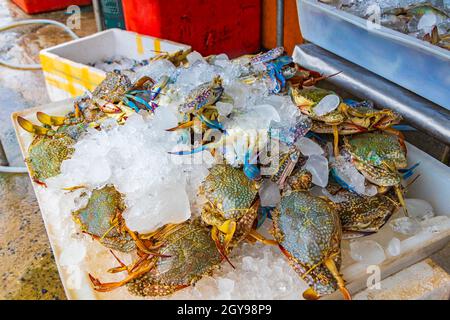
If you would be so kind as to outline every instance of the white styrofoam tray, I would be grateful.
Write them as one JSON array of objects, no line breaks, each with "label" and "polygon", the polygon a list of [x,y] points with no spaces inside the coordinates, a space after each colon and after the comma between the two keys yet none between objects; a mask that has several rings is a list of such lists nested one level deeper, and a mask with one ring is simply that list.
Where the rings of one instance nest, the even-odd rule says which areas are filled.
[{"label": "white styrofoam tray", "polygon": [[[450,194],[449,184],[450,180],[450,168],[408,143],[408,160],[410,164],[421,162],[416,172],[422,176],[409,188],[407,196],[411,198],[421,198],[431,203],[437,215],[445,215],[450,216],[450,208],[449,204]],[[80,283],[75,286],[71,283],[73,279],[72,270],[61,265],[61,251],[67,244],[60,242],[60,234],[65,232],[64,227],[59,225],[55,220],[50,209],[52,206],[44,199],[45,189],[33,182],[33,185],[53,251],[60,275],[68,299],[110,299],[118,297],[112,293],[99,293],[93,290],[87,274],[83,274]],[[411,237],[402,240],[402,253],[396,257],[388,257],[380,266],[382,279],[428,256],[435,251],[443,247],[450,240],[450,228],[440,233],[431,233],[423,232]],[[23,156],[28,157],[28,147],[32,140],[32,135],[20,128],[17,122],[17,116],[21,116],[37,124],[36,111],[42,111],[48,114],[57,115],[63,115],[72,110],[73,100],[66,100],[18,112],[12,114],[12,120]],[[353,294],[365,288],[368,276],[367,267],[360,263],[356,263],[344,254],[342,272],[347,282],[347,287]],[[389,225],[385,225],[378,233],[368,236],[367,239],[373,239],[385,246],[394,235]],[[341,298],[341,294],[337,292],[326,298]],[[343,241],[343,247],[348,247],[348,241]],[[395,233],[395,237],[403,238]],[[297,295],[301,297],[301,292]]]}]

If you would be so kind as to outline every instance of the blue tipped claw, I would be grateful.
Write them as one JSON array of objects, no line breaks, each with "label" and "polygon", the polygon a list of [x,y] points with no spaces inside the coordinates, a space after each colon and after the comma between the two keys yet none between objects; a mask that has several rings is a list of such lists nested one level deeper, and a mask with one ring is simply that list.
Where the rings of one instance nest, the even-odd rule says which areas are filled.
[{"label": "blue tipped claw", "polygon": [[414,174],[414,170],[420,165],[420,162],[418,162],[411,167],[406,169],[399,169],[398,171],[403,174],[403,179],[405,179],[405,180],[412,176]]}]

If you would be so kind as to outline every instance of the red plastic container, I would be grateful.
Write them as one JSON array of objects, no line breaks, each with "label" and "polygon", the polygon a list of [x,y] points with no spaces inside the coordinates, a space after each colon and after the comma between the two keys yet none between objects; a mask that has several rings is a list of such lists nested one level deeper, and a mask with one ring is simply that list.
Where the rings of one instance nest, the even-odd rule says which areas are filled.
[{"label": "red plastic container", "polygon": [[126,27],[129,30],[152,36],[188,44],[205,56],[211,54],[226,53],[232,58],[240,55],[259,51],[261,44],[261,0],[215,0],[211,1],[203,0],[122,0]]},{"label": "red plastic container", "polygon": [[22,10],[29,14],[33,14],[57,10],[64,9],[71,5],[87,5],[91,4],[92,0],[12,0],[15,4],[19,6]]}]

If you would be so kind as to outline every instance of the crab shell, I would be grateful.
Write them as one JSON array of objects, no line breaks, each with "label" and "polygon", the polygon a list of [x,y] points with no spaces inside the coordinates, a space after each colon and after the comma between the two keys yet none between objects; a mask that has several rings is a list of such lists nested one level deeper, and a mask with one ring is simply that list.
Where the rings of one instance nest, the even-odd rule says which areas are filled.
[{"label": "crab shell", "polygon": [[192,90],[189,94],[187,98],[185,103],[180,106],[180,112],[184,113],[188,113],[193,111],[198,110],[207,105],[212,105],[219,100],[223,93],[224,89],[222,85],[222,81],[220,77],[215,77],[211,82],[205,83]]},{"label": "crab shell", "polygon": [[73,218],[81,227],[82,231],[92,236],[105,246],[112,249],[124,252],[129,252],[135,249],[135,243],[129,234],[124,231],[120,231],[118,227],[113,227],[112,221],[125,210],[125,206],[122,194],[116,190],[114,186],[108,185],[100,189],[93,190],[86,206],[72,213]]},{"label": "crab shell", "polygon": [[344,137],[344,144],[346,149],[352,156],[352,158],[372,166],[381,167],[386,164],[395,169],[405,168],[407,165],[406,150],[397,137],[393,135],[384,133],[365,133],[349,137]]},{"label": "crab shell", "polygon": [[245,209],[249,209],[254,201],[258,191],[258,186],[256,182],[248,179],[242,170],[227,164],[218,164],[211,168],[209,173],[203,182],[201,187],[201,191],[214,208],[217,209],[221,216],[225,219],[238,219],[245,214]]},{"label": "crab shell", "polygon": [[130,79],[125,75],[118,72],[108,72],[106,77],[96,88],[92,93],[93,99],[96,100],[98,99],[105,100],[112,103],[117,103],[121,101],[124,95],[132,86]]},{"label": "crab shell", "polygon": [[400,123],[402,117],[394,111],[388,109],[378,110],[366,106],[352,107],[346,105],[348,117],[347,121],[352,123],[360,127],[365,128],[368,130],[385,129],[392,126],[392,125]]},{"label": "crab shell", "polygon": [[209,225],[218,226],[222,225],[227,220],[234,220],[236,223],[236,230],[230,246],[234,246],[247,237],[249,231],[250,231],[257,216],[257,207],[253,206],[258,190],[258,183],[252,180],[248,179],[242,169],[236,168],[226,164],[219,164],[211,168],[209,174],[203,182],[200,191],[207,199],[208,203],[204,205],[201,215],[203,221]]},{"label": "crab shell", "polygon": [[28,156],[26,160],[32,177],[36,181],[42,182],[46,179],[60,174],[61,163],[72,155],[74,149],[71,147],[75,144],[75,140],[68,135],[58,133],[53,136],[39,135],[41,136],[35,136],[28,150]]},{"label": "crab shell", "polygon": [[299,167],[297,167],[289,177],[288,176],[287,182],[291,189],[295,191],[308,190],[311,188],[312,184],[312,174],[308,171]]},{"label": "crab shell", "polygon": [[371,197],[361,196],[346,190],[340,190],[337,195],[346,197],[345,201],[335,204],[336,210],[339,214],[344,234],[344,238],[352,238],[367,235],[376,232],[387,222],[399,205],[399,204],[394,201],[395,196],[391,191],[386,194],[377,194]]},{"label": "crab shell", "polygon": [[291,93],[292,98],[294,102],[298,107],[302,113],[307,115],[313,120],[324,122],[330,125],[337,125],[341,123],[345,120],[345,116],[338,108],[326,114],[319,116],[314,113],[314,107],[326,96],[335,93],[321,88],[310,87],[302,89],[292,88]]},{"label": "crab shell", "polygon": [[177,230],[166,237],[160,252],[164,257],[159,257],[155,268],[140,277],[133,280],[127,284],[128,290],[133,294],[141,296],[163,296],[171,294],[178,290],[193,284],[203,276],[212,274],[213,270],[217,268],[222,259],[218,251],[214,242],[211,238],[209,228],[201,224],[199,220],[184,222]]},{"label": "crab shell", "polygon": [[[366,131],[366,128],[356,125],[352,123],[349,123],[345,121],[345,122],[339,124],[337,127],[339,135],[349,135],[364,132]],[[327,134],[333,134],[333,127],[330,125],[324,122],[318,121],[313,121],[311,131],[316,133]]]},{"label": "crab shell", "polygon": [[294,269],[318,295],[325,295],[334,292],[338,287],[335,279],[324,263],[327,259],[332,258],[339,269],[341,261],[340,251],[341,227],[338,215],[332,206],[326,200],[313,196],[307,192],[295,191],[283,196],[280,203],[272,214],[274,226],[273,232],[276,239],[288,257],[289,262]]}]

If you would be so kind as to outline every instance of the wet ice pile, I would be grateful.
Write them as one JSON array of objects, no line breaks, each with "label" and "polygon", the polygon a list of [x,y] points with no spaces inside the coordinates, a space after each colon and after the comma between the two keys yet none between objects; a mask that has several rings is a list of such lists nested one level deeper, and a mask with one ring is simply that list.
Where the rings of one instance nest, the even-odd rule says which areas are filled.
[{"label": "wet ice pile", "polygon": [[[177,68],[166,60],[155,61],[139,69],[133,77],[150,76],[157,81],[164,75],[172,79],[158,102],[160,106],[153,115],[144,111],[131,115],[123,125],[119,125],[113,120],[104,121],[101,130],[90,129],[76,144],[73,156],[62,163],[60,175],[47,180],[48,189],[39,191],[44,201],[43,210],[51,215],[52,225],[49,236],[59,238],[56,242],[61,244],[59,262],[70,279],[69,287],[77,289],[88,271],[108,281],[122,280],[123,274],[105,274],[105,270],[117,264],[109,251],[96,242],[80,233],[71,216],[71,212],[86,205],[90,190],[112,183],[124,196],[127,208],[123,215],[128,228],[141,233],[149,232],[167,223],[181,222],[198,213],[204,199],[197,196],[197,189],[216,160],[208,151],[188,157],[173,156],[167,152],[187,148],[179,134],[165,130],[176,126],[180,120],[177,116],[178,106],[184,101],[191,90],[219,75],[223,79],[224,93],[234,99],[217,103],[220,118],[229,136],[245,136],[263,148],[269,138],[265,133],[282,133],[283,141],[296,147],[307,159],[304,168],[312,173],[312,181],[319,196],[325,194],[331,168],[355,192],[362,195],[372,195],[374,191],[345,155],[337,158],[332,157],[332,146],[315,138],[301,137],[294,139],[287,134],[292,125],[305,120],[288,96],[268,95],[268,84],[264,81],[257,81],[252,84],[244,84],[236,79],[247,72],[245,63],[234,63],[224,55],[217,56],[209,63],[195,51],[188,56],[190,68]],[[213,277],[204,277],[194,286],[181,291],[168,298],[179,299],[291,299],[300,298],[306,286],[276,247],[245,243],[232,252],[231,258],[236,270],[224,263]],[[406,199],[409,216],[398,214],[375,235],[343,243],[344,268],[356,262],[366,265],[382,263],[385,259],[399,255],[408,248],[408,238],[420,232],[434,233],[450,228],[450,218],[435,215],[429,203],[418,199]],[[262,183],[259,193],[262,206],[275,207],[282,197],[278,185],[266,178]],[[245,145],[233,143],[224,150],[227,162],[233,165],[243,165]],[[108,298],[132,298],[125,287],[104,295]],[[325,111],[335,108],[335,97],[330,97],[322,107]],[[119,258],[128,263],[133,260],[131,255],[124,254]],[[61,189],[75,186],[83,187],[67,193]],[[267,219],[265,227],[271,224]],[[341,200],[332,198],[336,203]]]},{"label": "wet ice pile", "polygon": [[173,161],[172,156],[167,152],[173,149],[177,142],[177,136],[164,130],[177,124],[176,116],[167,108],[159,108],[156,113],[154,119],[145,113],[131,115],[124,125],[119,125],[112,119],[102,124],[102,130],[90,129],[85,135],[75,146],[75,152],[71,158],[63,162],[61,168],[61,175],[49,180],[47,185],[51,188],[65,188],[75,186],[84,186],[91,190],[109,184],[113,185],[124,195],[127,208],[123,215],[128,226],[133,230],[140,232],[149,232],[169,222],[176,223],[184,221],[190,217],[190,206],[186,188],[187,182],[185,172],[186,168]]}]

